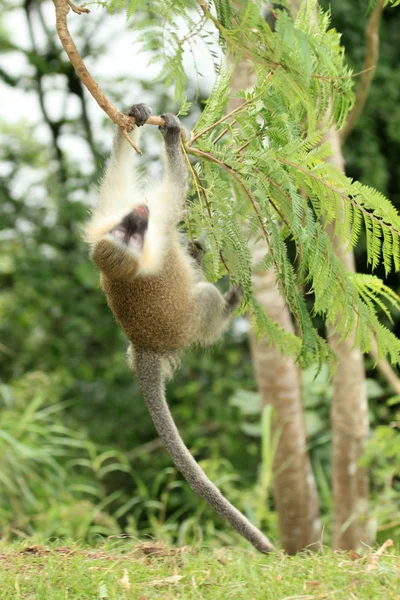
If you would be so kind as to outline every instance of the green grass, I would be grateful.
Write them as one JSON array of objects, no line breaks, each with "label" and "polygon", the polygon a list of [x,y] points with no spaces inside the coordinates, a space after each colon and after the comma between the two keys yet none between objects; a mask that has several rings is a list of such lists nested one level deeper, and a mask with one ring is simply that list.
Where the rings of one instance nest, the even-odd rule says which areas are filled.
[{"label": "green grass", "polygon": [[27,542],[11,545],[0,545],[0,598],[10,600],[18,599],[37,600],[150,600],[154,599],[173,600],[181,598],[190,599],[280,600],[345,599],[398,600],[400,596],[400,550],[387,549],[377,554],[370,549],[361,557],[354,553],[335,553],[325,549],[316,554],[307,553],[294,557],[288,557],[281,553],[265,556],[241,549],[224,549],[216,550],[181,548],[171,548],[158,544],[134,544],[130,542],[110,541],[100,547],[92,548],[76,545],[33,545]]}]

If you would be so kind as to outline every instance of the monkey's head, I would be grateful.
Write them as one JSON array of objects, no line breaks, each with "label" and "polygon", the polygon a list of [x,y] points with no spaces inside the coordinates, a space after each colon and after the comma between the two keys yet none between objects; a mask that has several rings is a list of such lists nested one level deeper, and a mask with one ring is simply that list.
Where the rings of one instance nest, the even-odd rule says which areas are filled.
[{"label": "monkey's head", "polygon": [[139,205],[124,217],[120,223],[110,231],[111,235],[124,244],[127,249],[133,249],[139,252],[142,250],[144,243],[144,237],[148,227],[149,211],[148,207],[145,205]]},{"label": "monkey's head", "polygon": [[98,267],[106,276],[112,279],[118,279],[129,280],[135,277],[138,266],[138,260],[131,260],[139,257],[143,248],[145,235],[148,227],[149,213],[149,208],[145,205],[140,205],[127,214],[118,225],[114,226],[101,240],[94,245],[91,256]]}]

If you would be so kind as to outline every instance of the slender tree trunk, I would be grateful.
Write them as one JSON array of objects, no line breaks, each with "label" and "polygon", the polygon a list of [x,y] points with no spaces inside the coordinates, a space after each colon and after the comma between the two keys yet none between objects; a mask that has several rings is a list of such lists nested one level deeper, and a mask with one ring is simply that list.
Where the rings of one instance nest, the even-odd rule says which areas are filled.
[{"label": "slender tree trunk", "polygon": [[[364,452],[368,438],[368,426],[367,403],[365,375],[362,355],[359,349],[353,348],[354,334],[350,334],[346,339],[342,341],[332,328],[328,333],[329,343],[338,355],[338,363],[335,377],[331,411],[332,433],[332,465],[334,512],[333,519],[333,547],[339,549],[354,549],[367,539],[369,495],[368,475],[366,469],[359,467],[358,462]],[[344,172],[344,162],[338,132],[331,130],[325,136],[325,140],[331,143],[333,154],[328,161]],[[327,227],[334,245],[336,253],[348,271],[355,272],[354,252],[345,252],[342,246],[335,240],[332,227]],[[289,0],[288,4],[294,16],[300,8],[300,0]]]},{"label": "slender tree trunk", "polygon": [[[282,356],[276,347],[270,345],[267,339],[258,339],[252,331],[251,338],[251,345],[258,386],[263,406],[273,405],[275,413],[275,425],[280,431],[279,443],[274,460],[273,492],[278,516],[281,545],[289,554],[293,554],[305,548],[318,544],[321,539],[321,526],[319,516],[319,506],[317,490],[306,448],[306,436],[301,395],[301,386],[299,372],[292,360]],[[274,272],[253,271],[254,294],[260,304],[271,318],[287,330],[293,332],[293,326],[289,312],[278,290]],[[244,60],[236,65],[232,79],[233,90],[247,89],[254,84],[252,65],[250,61]],[[265,243],[254,243],[252,251],[253,264],[257,263],[266,252]],[[229,104],[228,111],[232,110],[240,103],[240,99],[232,99]]]},{"label": "slender tree trunk", "polygon": [[[358,348],[354,348],[354,335],[353,331],[345,340],[340,341],[340,337],[332,327],[327,331],[329,343],[338,356],[338,363],[334,381],[334,387],[331,410],[332,434],[332,462],[334,507],[333,522],[333,547],[337,549],[354,549],[364,542],[371,542],[368,538],[369,483],[367,470],[357,464],[364,453],[369,434],[368,411],[364,365],[362,353]],[[344,164],[339,135],[336,131],[331,130],[324,136],[324,140],[331,143],[333,153],[328,161],[344,172]],[[330,224],[327,229],[334,243],[336,254],[349,272],[355,272],[354,252],[346,252],[334,237],[333,228]]]},{"label": "slender tree trunk", "polygon": [[[279,522],[279,527],[282,546],[289,554],[293,554],[304,548],[316,546],[321,540],[321,525],[319,517],[319,501],[315,482],[306,446],[306,436],[302,402],[300,373],[292,360],[281,355],[278,349],[265,338],[259,339],[252,331],[251,336],[251,345],[258,386],[263,406],[273,405],[275,413],[275,424],[280,432],[279,442],[274,461],[273,493]],[[292,321],[286,305],[277,287],[275,274],[270,272],[253,271],[254,294],[260,304],[272,319],[288,331],[294,333]],[[253,250],[253,258],[255,263],[265,254],[265,247],[258,243]]]}]

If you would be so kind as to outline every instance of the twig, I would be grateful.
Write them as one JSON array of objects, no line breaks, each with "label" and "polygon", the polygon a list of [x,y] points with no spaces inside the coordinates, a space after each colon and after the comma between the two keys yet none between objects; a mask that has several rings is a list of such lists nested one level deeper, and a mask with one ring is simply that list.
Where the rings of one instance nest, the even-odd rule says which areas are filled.
[{"label": "twig", "polygon": [[247,188],[241,180],[237,173],[227,164],[208,153],[200,150],[191,148],[190,152],[196,155],[201,156],[219,165],[228,172],[235,180],[242,189],[250,202],[260,224],[262,234],[267,245],[270,250],[271,250],[269,238],[264,226],[260,212],[256,202]]},{"label": "twig", "polygon": [[349,195],[344,191],[342,192],[325,181],[310,171],[308,171],[299,165],[287,160],[281,158],[277,158],[278,162],[288,165],[298,170],[318,182],[327,189],[340,196],[345,200],[347,200],[350,204],[372,220],[378,223],[380,227],[388,229],[394,234],[398,236],[400,235],[400,229],[397,229],[393,226],[387,223],[381,218],[377,217],[374,213],[370,212],[362,205],[356,202],[351,195]]},{"label": "twig", "polygon": [[[204,188],[201,184],[199,177],[197,173],[190,163],[186,150],[184,150],[184,154],[190,171],[193,178],[194,182],[198,195],[203,197],[209,217],[211,225],[213,236],[215,240],[216,246],[218,247],[218,240],[213,228],[212,214],[209,202]],[[230,273],[230,270],[223,256],[222,249],[218,248],[218,250],[221,261],[225,268],[228,273]]]},{"label": "twig", "polygon": [[[201,150],[187,147],[186,150],[187,152],[207,159],[217,164],[229,173],[235,180],[242,189],[250,202],[258,220],[260,225],[262,235],[267,246],[268,250],[272,257],[275,266],[276,272],[279,276],[279,267],[274,251],[273,247],[270,242],[268,234],[265,228],[263,220],[258,205],[245,185],[241,180],[237,172],[228,165],[214,156]],[[279,277],[278,282],[284,297],[287,297],[284,281]],[[299,320],[299,316],[293,311],[296,318]]]},{"label": "twig", "polygon": [[[67,27],[67,16],[70,9],[76,14],[89,13],[88,9],[82,6],[76,6],[69,0],[53,0],[56,11],[56,27],[59,38],[73,66],[82,82],[102,109],[119,128],[124,136],[137,153],[141,154],[140,150],[130,139],[129,134],[135,122],[135,118],[127,115],[119,111],[107,98],[91,75],[84,63],[74,42]],[[145,123],[158,126],[166,124],[161,117],[156,116],[151,116]]]},{"label": "twig", "polygon": [[[247,106],[253,102],[263,94],[264,88],[260,93],[254,96],[248,100],[244,102],[227,114],[222,117],[217,121],[202,131],[197,134],[192,138],[188,141],[187,146],[191,146],[198,138],[202,136],[209,131],[213,129],[218,125],[230,117],[234,114],[243,110]],[[265,81],[269,79],[272,74],[270,73],[266,76]]]},{"label": "twig", "polygon": [[[226,127],[213,141],[214,146],[229,130],[229,127]],[[238,119],[234,119],[230,124],[230,127],[232,127],[236,124],[237,120]]]},{"label": "twig", "polygon": [[205,129],[201,131],[192,138],[189,140],[188,144],[189,146],[193,144],[198,138],[202,136],[206,133],[211,130],[234,114],[242,110],[243,110],[244,106],[248,104],[249,102],[248,100],[246,103],[242,104],[238,107],[236,108],[226,115],[225,115],[217,121]]},{"label": "twig", "polygon": [[344,142],[355,127],[361,115],[368,97],[372,81],[375,73],[375,69],[379,55],[379,27],[381,18],[385,3],[385,0],[378,0],[378,1],[370,17],[366,30],[366,53],[363,72],[360,79],[360,83],[357,90],[355,104],[343,128],[339,133],[340,139],[342,143]]},{"label": "twig", "polygon": [[376,340],[374,336],[372,336],[371,341],[370,356],[374,359],[377,368],[381,373],[395,393],[400,395],[400,380],[398,376],[387,360],[379,357],[378,347]]}]

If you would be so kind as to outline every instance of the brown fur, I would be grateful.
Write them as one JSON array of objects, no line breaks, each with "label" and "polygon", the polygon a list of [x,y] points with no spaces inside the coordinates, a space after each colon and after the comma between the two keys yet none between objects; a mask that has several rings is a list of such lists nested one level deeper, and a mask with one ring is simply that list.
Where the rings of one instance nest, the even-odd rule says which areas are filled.
[{"label": "brown fur", "polygon": [[131,265],[131,277],[126,277],[128,268],[124,261],[120,271],[113,269],[113,279],[102,272],[101,283],[109,305],[115,317],[135,349],[141,348],[156,351],[164,354],[185,348],[193,341],[195,331],[193,315],[195,314],[195,301],[191,290],[193,283],[193,275],[191,266],[179,248],[171,248],[166,255],[161,274],[134,277],[138,264],[131,256],[128,261]]}]

